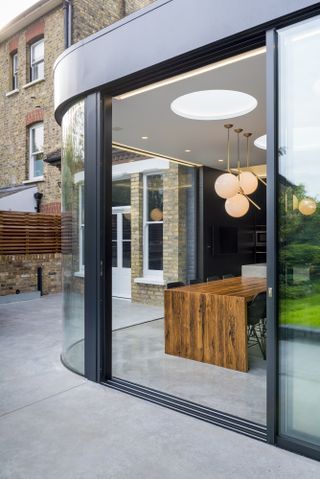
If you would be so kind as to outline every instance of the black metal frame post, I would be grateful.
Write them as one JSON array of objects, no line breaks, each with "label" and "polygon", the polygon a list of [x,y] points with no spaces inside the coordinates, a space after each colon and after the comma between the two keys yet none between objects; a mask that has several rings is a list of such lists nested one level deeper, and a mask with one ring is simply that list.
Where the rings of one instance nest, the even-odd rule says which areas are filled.
[{"label": "black metal frame post", "polygon": [[100,181],[101,194],[100,227],[101,268],[100,273],[101,280],[100,289],[101,294],[100,309],[100,327],[99,350],[99,373],[100,381],[111,379],[112,375],[112,234],[111,230],[112,214],[112,97],[107,95],[101,98],[100,104],[101,108],[100,115],[102,122],[101,154]]},{"label": "black metal frame post", "polygon": [[267,226],[267,334],[267,438],[269,443],[275,443],[277,431],[277,400],[278,396],[277,379],[277,315],[277,268],[278,264],[277,255],[277,189],[278,174],[277,149],[278,114],[277,107],[278,103],[277,94],[277,53],[276,34],[275,30],[271,30],[266,33],[267,53],[267,90],[266,94],[267,116]]}]

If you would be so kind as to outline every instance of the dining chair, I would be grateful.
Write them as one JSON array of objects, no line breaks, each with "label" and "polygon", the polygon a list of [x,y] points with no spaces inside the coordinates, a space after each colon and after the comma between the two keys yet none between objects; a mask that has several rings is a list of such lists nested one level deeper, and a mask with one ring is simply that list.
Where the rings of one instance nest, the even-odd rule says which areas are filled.
[{"label": "dining chair", "polygon": [[249,347],[253,346],[257,343],[260,350],[264,360],[266,359],[266,293],[264,292],[259,294],[247,305],[247,313],[248,335]]},{"label": "dining chair", "polygon": [[220,280],[220,277],[216,275],[212,275],[207,277],[207,282]]},{"label": "dining chair", "polygon": [[185,286],[185,283],[183,282],[178,281],[176,282],[171,282],[167,283],[167,289],[170,289],[178,287]]}]

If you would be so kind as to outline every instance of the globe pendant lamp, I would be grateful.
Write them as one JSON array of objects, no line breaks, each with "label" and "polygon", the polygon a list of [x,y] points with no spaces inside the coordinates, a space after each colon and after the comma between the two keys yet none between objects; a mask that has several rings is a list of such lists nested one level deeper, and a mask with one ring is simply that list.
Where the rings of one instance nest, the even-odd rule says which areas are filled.
[{"label": "globe pendant lamp", "polygon": [[[229,216],[231,216],[235,218],[239,218],[243,216],[248,212],[249,208],[249,202],[246,196],[242,195],[242,190],[240,189],[241,193],[238,193],[232,197],[227,199],[225,203],[225,209]],[[237,167],[240,174],[240,140],[239,135],[244,129],[238,128],[234,130],[237,135]]]},{"label": "globe pendant lamp", "polygon": [[248,212],[249,208],[249,202],[247,198],[243,195],[239,193],[232,197],[233,198],[228,198],[225,203],[225,209],[228,215],[235,218],[239,218],[242,217]]},{"label": "globe pendant lamp", "polygon": [[[243,192],[247,195],[251,194],[256,191],[256,190],[258,186],[258,180],[256,176],[250,171],[242,171],[239,175],[239,180],[240,186]],[[252,134],[253,133],[244,133],[245,138],[246,136],[247,144],[247,167],[248,169],[250,165],[249,156],[249,139]]]},{"label": "globe pendant lamp", "polygon": [[234,126],[231,124],[227,124],[223,126],[227,129],[228,134],[227,141],[227,165],[228,173],[225,173],[219,176],[215,182],[214,188],[218,196],[224,199],[230,198],[236,195],[239,191],[239,184],[238,179],[235,175],[230,172],[230,129]]},{"label": "globe pendant lamp", "polygon": [[298,210],[299,208],[300,213],[306,216],[309,216],[315,213],[317,206],[315,201],[311,198],[303,198],[299,203]]}]

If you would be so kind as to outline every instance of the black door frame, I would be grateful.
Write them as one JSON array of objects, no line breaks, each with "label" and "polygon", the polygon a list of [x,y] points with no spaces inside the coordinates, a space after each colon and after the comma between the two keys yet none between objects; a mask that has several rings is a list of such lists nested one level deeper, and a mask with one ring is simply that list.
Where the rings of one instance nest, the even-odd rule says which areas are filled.
[{"label": "black door frame", "polygon": [[[279,436],[278,431],[278,380],[277,309],[277,258],[276,254],[277,226],[276,198],[277,192],[277,57],[276,30],[314,16],[320,14],[320,5],[318,4],[299,12],[295,12],[270,24],[261,26],[218,42],[212,47],[205,47],[169,61],[163,64],[135,74],[128,78],[121,79],[105,88],[103,92],[93,93],[86,98],[86,158],[94,159],[95,167],[86,162],[85,172],[86,178],[85,212],[88,223],[85,230],[87,240],[85,249],[86,259],[85,312],[86,317],[85,328],[86,335],[85,348],[85,374],[89,379],[107,384],[132,394],[203,419],[189,409],[190,403],[177,406],[178,398],[173,398],[172,403],[168,404],[169,396],[128,382],[114,381],[112,377],[112,319],[111,310],[112,302],[111,279],[111,235],[109,226],[111,222],[112,148],[112,96],[164,79],[267,44],[267,118],[268,150],[267,154],[268,176],[274,180],[268,182],[268,212],[267,216],[268,234],[268,312],[269,324],[267,382],[267,442],[319,460],[319,450],[307,444]],[[223,427],[227,427],[225,423],[229,416],[215,410]],[[89,198],[95,190],[99,202]],[[209,420],[217,425],[220,421]]]}]

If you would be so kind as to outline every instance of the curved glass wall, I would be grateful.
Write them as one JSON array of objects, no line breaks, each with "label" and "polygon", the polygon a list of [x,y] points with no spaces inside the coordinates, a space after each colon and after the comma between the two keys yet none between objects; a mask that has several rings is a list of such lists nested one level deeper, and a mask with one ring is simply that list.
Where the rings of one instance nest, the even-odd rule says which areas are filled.
[{"label": "curved glass wall", "polygon": [[62,358],[66,365],[80,374],[84,374],[84,101],[81,101],[71,107],[63,117],[62,126],[62,142],[63,146],[62,159],[62,236],[63,268],[63,315],[64,323],[63,330],[64,336]]}]

